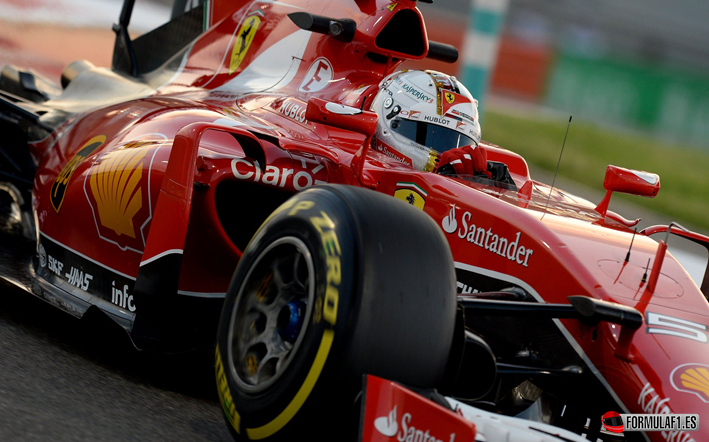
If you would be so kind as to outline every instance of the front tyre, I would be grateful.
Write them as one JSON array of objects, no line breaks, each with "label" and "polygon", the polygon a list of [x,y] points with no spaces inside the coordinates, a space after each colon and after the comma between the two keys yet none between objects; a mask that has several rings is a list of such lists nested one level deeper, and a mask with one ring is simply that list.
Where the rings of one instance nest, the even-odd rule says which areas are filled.
[{"label": "front tyre", "polygon": [[279,207],[259,229],[241,258],[226,297],[218,331],[216,359],[217,384],[221,402],[233,435],[250,440],[285,440],[301,434],[316,440],[346,436],[333,431],[344,423],[365,372],[418,387],[434,387],[439,384],[447,362],[453,336],[456,306],[454,265],[446,240],[434,221],[418,209],[383,194],[349,186],[330,185],[301,192]]}]

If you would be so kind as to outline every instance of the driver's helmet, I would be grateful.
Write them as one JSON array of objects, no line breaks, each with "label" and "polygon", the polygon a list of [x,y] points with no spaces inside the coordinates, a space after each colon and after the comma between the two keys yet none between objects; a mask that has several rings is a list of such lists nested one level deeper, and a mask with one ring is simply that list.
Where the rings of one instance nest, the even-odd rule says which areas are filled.
[{"label": "driver's helmet", "polygon": [[390,75],[380,82],[378,93],[372,102],[372,108],[379,116],[374,148],[380,152],[418,170],[434,171],[439,154],[447,150],[468,145],[478,145],[482,136],[478,118],[477,102],[466,88],[453,77],[436,71],[404,70]]}]

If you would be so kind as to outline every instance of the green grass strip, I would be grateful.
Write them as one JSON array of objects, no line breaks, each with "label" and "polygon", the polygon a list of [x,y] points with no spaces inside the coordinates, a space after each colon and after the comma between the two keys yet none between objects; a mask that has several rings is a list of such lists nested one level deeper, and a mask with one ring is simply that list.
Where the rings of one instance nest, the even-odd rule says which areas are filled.
[{"label": "green grass strip", "polygon": [[[559,170],[559,175],[601,190],[607,164],[656,173],[661,177],[661,190],[655,199],[619,194],[613,197],[628,198],[633,202],[669,215],[680,222],[685,221],[709,231],[709,153],[692,146],[673,143],[646,135],[579,122],[573,119]],[[483,138],[492,143],[521,154],[529,164],[554,172],[569,117],[560,116],[557,121],[548,117],[539,117],[518,113],[509,113],[496,109],[486,111],[483,121]]]}]

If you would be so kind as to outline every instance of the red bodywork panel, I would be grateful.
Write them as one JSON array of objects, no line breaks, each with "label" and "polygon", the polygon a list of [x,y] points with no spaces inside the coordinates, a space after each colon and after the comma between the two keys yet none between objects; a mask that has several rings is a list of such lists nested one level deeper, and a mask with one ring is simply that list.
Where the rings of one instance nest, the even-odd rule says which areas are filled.
[{"label": "red bodywork panel", "polygon": [[[633,307],[645,314],[646,324],[635,334],[630,347],[631,363],[614,356],[620,328],[603,322],[591,329],[573,320],[556,321],[561,332],[613,395],[632,413],[700,413],[708,423],[709,381],[709,303],[674,257],[666,255],[653,294],[642,280],[649,258],[651,271],[659,243],[642,234],[636,235],[629,263],[624,261],[633,232],[630,228],[598,213],[593,205],[532,180],[523,157],[487,143],[488,160],[505,163],[518,190],[510,190],[413,170],[368,147],[367,121],[358,132],[307,119],[308,100],[313,97],[358,108],[370,104],[380,80],[401,63],[391,50],[377,49],[376,37],[397,13],[423,23],[414,2],[336,0],[319,5],[318,15],[355,19],[359,26],[352,44],[299,29],[285,14],[305,9],[314,2],[293,1],[294,7],[275,2],[211,2],[211,27],[194,42],[171,80],[146,97],[77,114],[46,139],[31,146],[33,155],[40,160],[32,196],[42,243],[50,259],[37,274],[58,286],[108,301],[130,314],[141,308],[128,299],[141,266],[169,253],[183,255],[177,296],[223,298],[245,244],[265,216],[258,191],[279,203],[292,193],[323,183],[342,183],[369,187],[419,206],[443,228],[456,261],[460,292],[487,291],[475,281],[522,288],[540,302],[565,303],[568,295],[584,295]],[[649,433],[651,440],[692,440],[655,433]],[[709,425],[691,436],[696,441],[709,439]],[[423,58],[429,47],[423,27],[424,53],[408,58]],[[61,263],[53,256],[60,248],[66,257]]]},{"label": "red bodywork panel", "polygon": [[[365,397],[363,401],[364,411],[360,431],[360,442],[385,442],[393,439],[404,440],[408,437],[412,440],[475,442],[476,426],[465,419],[460,415],[395,383],[368,374],[366,380]],[[417,434],[425,435],[415,439]]]}]

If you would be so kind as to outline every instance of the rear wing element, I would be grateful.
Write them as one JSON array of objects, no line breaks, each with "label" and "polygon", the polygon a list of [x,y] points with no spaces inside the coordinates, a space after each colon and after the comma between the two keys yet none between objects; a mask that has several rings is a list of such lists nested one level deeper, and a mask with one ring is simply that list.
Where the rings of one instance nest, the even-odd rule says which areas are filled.
[{"label": "rear wing element", "polygon": [[[118,23],[113,25],[113,30],[116,34],[112,64],[112,70],[135,77],[155,70],[188,45],[206,29],[208,5],[205,1],[186,12],[176,15],[176,13],[182,11],[178,8],[173,8],[173,15],[170,21],[131,41],[128,29],[136,0],[125,0],[123,6]],[[181,2],[176,0],[175,5]]]}]

